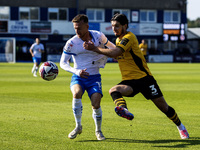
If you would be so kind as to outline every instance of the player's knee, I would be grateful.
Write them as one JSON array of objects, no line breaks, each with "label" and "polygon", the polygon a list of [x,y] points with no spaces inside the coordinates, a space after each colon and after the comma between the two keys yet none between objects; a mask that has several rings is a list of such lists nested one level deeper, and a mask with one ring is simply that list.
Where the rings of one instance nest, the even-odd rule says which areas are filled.
[{"label": "player's knee", "polygon": [[77,99],[82,98],[83,93],[81,88],[79,87],[81,86],[73,85],[71,88],[71,93],[72,91],[73,98],[79,98]]},{"label": "player's knee", "polygon": [[112,92],[113,92],[110,88],[109,92],[110,96]]},{"label": "player's knee", "polygon": [[73,98],[75,98],[80,99],[82,96],[83,95],[79,92],[74,92],[73,94]]},{"label": "player's knee", "polygon": [[97,109],[100,108],[100,101],[91,101],[91,104],[93,109]]},{"label": "player's knee", "polygon": [[100,103],[99,103],[95,102],[97,103],[92,103],[92,108],[95,109],[99,109],[100,107]]},{"label": "player's knee", "polygon": [[109,91],[110,96],[111,94],[111,93],[115,92],[119,92],[118,91],[115,87],[112,87]]}]

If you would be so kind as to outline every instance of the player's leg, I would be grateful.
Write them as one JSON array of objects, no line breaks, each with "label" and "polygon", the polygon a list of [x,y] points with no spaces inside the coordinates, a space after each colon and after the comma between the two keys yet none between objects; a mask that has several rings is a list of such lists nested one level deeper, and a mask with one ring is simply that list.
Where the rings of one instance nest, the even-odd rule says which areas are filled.
[{"label": "player's leg", "polygon": [[[182,124],[177,114],[173,108],[169,106],[168,105],[164,98],[162,93],[159,87],[159,86],[156,81],[152,76],[147,76],[139,81],[139,85],[141,90],[140,90],[143,95],[144,95],[146,99],[151,99],[153,102],[157,107],[159,109],[171,120],[177,125],[178,129],[183,130],[187,132],[187,130],[185,128]],[[190,137],[188,136],[190,135],[186,136],[184,137],[186,138]],[[181,137],[182,139],[182,136]]]},{"label": "player's leg", "polygon": [[33,76],[36,77],[37,77],[38,65],[37,61],[36,63],[34,63],[35,68],[33,72]]},{"label": "player's leg", "polygon": [[35,57],[32,57],[33,61],[34,65],[33,63],[32,71],[31,71],[33,75],[33,77],[35,72],[36,66],[37,61]]},{"label": "player's leg", "polygon": [[41,62],[41,58],[36,58],[36,65],[34,74],[37,76],[37,72],[39,68],[39,66]]},{"label": "player's leg", "polygon": [[36,66],[36,64],[34,62],[31,72],[34,73]]},{"label": "player's leg", "polygon": [[94,120],[95,126],[95,134],[97,138],[97,140],[105,140],[105,138],[103,134],[101,129],[102,119],[102,112],[100,104],[102,96],[103,96],[102,91],[101,80],[101,76],[99,75],[94,75],[89,77],[87,81],[88,82],[85,82],[87,89],[88,95],[90,98],[93,111],[92,116]]},{"label": "player's leg", "polygon": [[92,93],[91,99],[91,103],[93,111],[92,117],[93,117],[96,129],[95,128],[95,133],[98,140],[105,140],[105,138],[103,134],[101,129],[102,121],[102,110],[100,104],[101,99],[102,95],[99,93],[94,93],[93,95]]},{"label": "player's leg", "polygon": [[69,132],[68,138],[72,139],[76,138],[77,134],[81,134],[82,132],[81,118],[82,116],[82,104],[81,100],[83,93],[82,87],[78,84],[75,84],[71,86],[71,91],[73,95],[72,106],[72,108],[76,124],[76,126],[74,130],[70,133]]},{"label": "player's leg", "polygon": [[109,92],[116,106],[115,108],[115,112],[120,116],[125,118],[129,120],[132,120],[134,117],[134,115],[128,111],[126,102],[124,98],[121,96],[128,96],[132,94],[133,93],[133,89],[130,86],[126,85],[117,85],[113,87],[109,90]]},{"label": "player's leg", "polygon": [[133,90],[130,86],[126,85],[117,85],[113,87],[109,90],[109,93],[111,96],[116,106],[120,106],[126,108],[127,108],[127,105],[125,99],[121,96],[126,96],[130,95],[133,91]]},{"label": "player's leg", "polygon": [[182,139],[186,139],[189,138],[189,135],[185,127],[181,122],[177,114],[173,108],[167,104],[163,96],[160,97],[152,100],[157,107],[164,113],[165,113],[168,118],[175,123],[179,131],[180,135]]}]

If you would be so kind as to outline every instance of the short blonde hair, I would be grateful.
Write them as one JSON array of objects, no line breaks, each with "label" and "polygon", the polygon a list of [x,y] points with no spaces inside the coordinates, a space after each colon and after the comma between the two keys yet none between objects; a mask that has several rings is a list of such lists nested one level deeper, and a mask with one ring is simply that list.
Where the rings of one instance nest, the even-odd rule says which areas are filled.
[{"label": "short blonde hair", "polygon": [[82,21],[85,23],[88,23],[88,17],[84,14],[79,14],[73,18],[72,22],[74,23],[78,23]]}]

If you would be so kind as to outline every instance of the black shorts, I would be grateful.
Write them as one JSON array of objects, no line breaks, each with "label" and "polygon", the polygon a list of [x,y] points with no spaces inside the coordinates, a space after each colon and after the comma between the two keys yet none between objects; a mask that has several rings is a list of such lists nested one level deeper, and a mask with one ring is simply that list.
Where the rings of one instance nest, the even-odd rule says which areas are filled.
[{"label": "black shorts", "polygon": [[127,85],[131,87],[132,87],[133,91],[133,93],[126,97],[134,97],[136,94],[141,93],[142,93],[145,98],[148,99],[153,99],[163,96],[163,95],[156,81],[153,76],[147,76],[145,77],[144,77],[140,79],[129,80],[125,80],[119,83],[118,85]]}]

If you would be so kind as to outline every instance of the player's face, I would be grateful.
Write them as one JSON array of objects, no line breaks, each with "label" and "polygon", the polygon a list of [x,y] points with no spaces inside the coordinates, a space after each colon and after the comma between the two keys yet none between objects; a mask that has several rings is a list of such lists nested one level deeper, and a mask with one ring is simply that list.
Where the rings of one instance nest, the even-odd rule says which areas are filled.
[{"label": "player's face", "polygon": [[89,28],[88,24],[83,22],[82,20],[81,22],[77,23],[73,23],[73,24],[76,34],[79,38],[83,38],[86,34],[88,32],[88,28]]},{"label": "player's face", "polygon": [[126,29],[125,26],[121,25],[118,21],[111,21],[112,29],[115,35],[115,36],[120,37],[121,37],[126,33]]},{"label": "player's face", "polygon": [[35,40],[38,45],[40,42],[40,41],[37,37],[36,40]]}]

